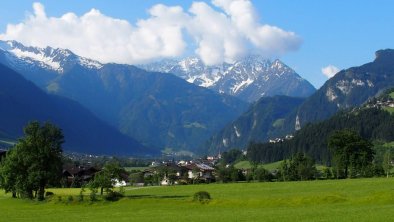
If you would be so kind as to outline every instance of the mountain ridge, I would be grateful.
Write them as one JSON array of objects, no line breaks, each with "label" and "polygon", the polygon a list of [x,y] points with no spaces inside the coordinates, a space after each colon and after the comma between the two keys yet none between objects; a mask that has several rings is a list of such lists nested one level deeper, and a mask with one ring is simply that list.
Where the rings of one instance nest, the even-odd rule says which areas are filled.
[{"label": "mountain ridge", "polygon": [[[276,137],[285,137],[286,135],[296,133],[297,124],[302,128],[309,124],[325,120],[336,114],[339,110],[345,110],[360,105],[364,103],[386,89],[394,86],[394,50],[389,49],[379,50],[375,53],[376,57],[373,61],[360,66],[342,70],[329,80],[319,89],[312,95],[292,110],[284,117],[281,124],[271,130],[269,135],[262,127],[259,131],[265,134],[258,137],[254,137],[246,134],[245,137],[249,137],[251,141],[258,142],[265,142]],[[219,141],[227,138],[231,138],[231,134],[223,135],[208,143],[212,150],[212,146],[224,147]],[[237,143],[229,143],[226,149],[233,148],[239,148]],[[244,146],[248,143],[244,142],[240,145]],[[274,123],[273,121],[266,124],[270,125]],[[231,129],[224,128],[226,129],[231,132]]]},{"label": "mountain ridge", "polygon": [[[4,49],[0,55],[0,62],[18,71],[43,89],[52,94],[63,96],[78,102],[90,110],[97,116],[123,133],[137,140],[146,146],[162,149],[167,148],[193,150],[197,149],[213,132],[218,130],[245,110],[248,104],[232,96],[218,94],[211,90],[194,85],[174,75],[146,71],[131,65],[116,64],[112,63],[91,67],[81,64],[79,57],[75,58],[76,54],[67,53],[71,58],[61,65],[62,69],[55,70],[49,67],[42,65],[41,61],[30,62],[23,57],[19,57]],[[44,50],[50,52],[55,50],[38,49],[38,54]]]},{"label": "mountain ridge", "polygon": [[65,98],[54,95],[49,95],[11,69],[0,64],[0,103],[2,108],[0,111],[0,132],[9,139],[11,138],[16,139],[21,136],[23,127],[29,122],[35,120],[43,122],[50,121],[59,126],[64,132],[66,142],[64,145],[66,151],[78,151],[82,153],[93,154],[134,155],[140,155],[153,154],[154,152],[138,143],[134,140],[121,134],[116,130],[97,118],[89,111],[76,102]]},{"label": "mountain ridge", "polygon": [[189,57],[179,60],[166,60],[138,66],[144,69],[151,71],[156,71],[174,74],[182,78],[191,83],[217,91],[217,92],[235,96],[249,102],[257,101],[261,97],[265,96],[284,95],[298,97],[306,97],[313,93],[315,89],[309,82],[302,78],[292,69],[279,60],[270,61],[261,56],[255,55],[250,55],[233,63],[224,63],[219,65],[207,66],[198,57]]}]

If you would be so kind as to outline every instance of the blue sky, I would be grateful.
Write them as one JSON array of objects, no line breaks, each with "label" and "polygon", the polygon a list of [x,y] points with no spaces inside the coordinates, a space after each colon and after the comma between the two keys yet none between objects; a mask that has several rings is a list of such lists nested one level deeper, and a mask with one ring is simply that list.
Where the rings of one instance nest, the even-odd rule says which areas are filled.
[{"label": "blue sky", "polygon": [[[253,6],[258,15],[258,23],[278,27],[287,32],[293,32],[303,41],[296,49],[292,48],[281,54],[279,58],[316,86],[320,87],[328,78],[322,74],[322,68],[331,65],[343,69],[363,64],[374,59],[374,52],[379,49],[388,48],[394,48],[394,14],[392,10],[394,6],[394,1],[388,0],[373,1],[353,0],[342,1],[338,0],[325,1],[301,0],[297,1],[283,0],[252,0]],[[55,1],[39,1],[45,8],[46,16],[51,17],[59,17],[68,12],[73,12],[78,16],[82,16],[93,8],[98,9],[103,15],[126,20],[133,25],[140,19],[146,19],[150,17],[148,10],[156,4],[163,4],[169,6],[180,5],[186,13],[191,7],[192,1],[183,0],[161,1],[154,0],[136,1],[130,1],[114,0],[110,1],[98,0],[59,0]],[[32,4],[37,1],[23,0],[17,1],[3,1],[0,10],[0,33],[5,33],[7,24],[17,24],[23,22],[29,13],[33,13]],[[204,1],[217,11],[221,11],[209,1]],[[188,38],[184,39],[188,45],[193,45]],[[191,46],[187,46],[186,51],[190,50]]]}]

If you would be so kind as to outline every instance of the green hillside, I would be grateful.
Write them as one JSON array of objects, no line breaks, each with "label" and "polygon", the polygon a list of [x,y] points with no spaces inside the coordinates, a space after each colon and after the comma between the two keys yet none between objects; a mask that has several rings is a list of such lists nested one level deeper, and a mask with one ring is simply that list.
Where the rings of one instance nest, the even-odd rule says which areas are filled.
[{"label": "green hillside", "polygon": [[299,152],[306,153],[312,157],[318,162],[325,164],[330,160],[330,155],[327,146],[327,139],[334,131],[344,129],[351,129],[359,133],[364,138],[373,141],[373,140],[386,141],[394,141],[394,116],[384,110],[376,108],[361,108],[346,112],[341,112],[327,120],[313,124],[309,124],[305,126],[295,134],[293,139],[278,143],[263,143],[251,144],[248,148],[248,154],[249,160],[257,162],[269,163],[288,158],[295,153]]},{"label": "green hillside", "polygon": [[228,125],[218,133],[211,137],[207,143],[208,151],[203,149],[202,153],[215,153],[233,148],[243,148],[247,146],[250,141],[265,141],[270,138],[278,136],[277,134],[273,133],[276,129],[283,127],[285,117],[290,113],[306,99],[302,98],[296,98],[284,96],[275,96],[273,97],[263,97],[255,103],[244,113],[234,121]]},{"label": "green hillside", "polygon": [[47,94],[31,82],[27,80],[19,74],[0,63],[0,140],[6,141],[5,145],[9,145],[10,139],[15,140],[23,135],[23,128],[29,121],[51,122],[62,129],[65,137],[65,142],[64,147],[65,151],[74,151],[82,153],[97,154],[128,155],[137,155],[154,153],[153,151],[145,147],[133,139],[122,134],[114,128],[96,117],[95,115],[75,101],[62,97]]}]

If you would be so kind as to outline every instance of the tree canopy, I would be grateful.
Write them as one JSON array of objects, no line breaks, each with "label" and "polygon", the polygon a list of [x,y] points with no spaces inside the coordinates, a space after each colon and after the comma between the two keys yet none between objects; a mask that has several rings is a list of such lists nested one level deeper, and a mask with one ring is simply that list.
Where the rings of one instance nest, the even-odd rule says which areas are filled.
[{"label": "tree canopy", "polygon": [[100,192],[102,196],[104,189],[108,191],[113,188],[116,183],[116,181],[121,181],[122,179],[122,174],[126,173],[124,169],[120,166],[118,162],[107,162],[101,171],[95,174],[94,180],[90,182],[89,187],[95,189],[100,188]]},{"label": "tree canopy", "polygon": [[317,170],[315,166],[315,161],[310,157],[303,153],[296,153],[288,160],[284,160],[280,166],[279,179],[285,181],[292,180],[290,181],[305,180],[310,180],[315,178],[315,173],[316,175]]},{"label": "tree canopy", "polygon": [[16,145],[10,149],[8,153],[0,165],[0,186],[7,192],[12,192],[13,197],[29,198],[32,199],[36,197],[40,200],[44,200],[45,188],[48,184],[58,183],[60,181],[62,166],[62,148],[61,146],[64,142],[64,137],[61,130],[50,123],[41,124],[35,121],[28,124],[24,129],[24,137],[20,139]]},{"label": "tree canopy", "polygon": [[336,173],[337,178],[355,177],[359,175],[366,176],[370,167],[371,167],[374,155],[374,152],[372,148],[372,145],[369,141],[365,140],[358,134],[354,131],[350,130],[339,130],[341,131],[336,131],[329,137],[328,142],[328,146],[332,154],[333,158],[332,158]]}]

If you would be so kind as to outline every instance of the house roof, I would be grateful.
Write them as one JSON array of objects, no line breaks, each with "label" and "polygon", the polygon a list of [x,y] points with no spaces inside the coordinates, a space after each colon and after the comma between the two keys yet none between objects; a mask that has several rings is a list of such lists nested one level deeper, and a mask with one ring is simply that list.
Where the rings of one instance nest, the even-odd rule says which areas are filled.
[{"label": "house roof", "polygon": [[63,169],[63,175],[69,175],[67,174],[74,175],[80,175],[78,176],[84,175],[88,175],[93,174],[101,170],[94,168],[96,167],[86,166],[80,166],[70,165],[68,166],[64,166]]},{"label": "house roof", "polygon": [[205,164],[201,163],[194,163],[192,164],[184,166],[190,170],[199,169],[197,170],[206,171],[212,171],[215,169]]},{"label": "house roof", "polygon": [[[176,164],[172,162],[168,163],[166,163],[166,164],[150,168],[150,170],[156,171],[154,170],[167,169],[171,169],[177,171],[179,171],[183,168],[181,167]],[[149,171],[149,170],[145,170],[145,171]]]},{"label": "house roof", "polygon": [[197,167],[203,170],[213,170],[215,169],[205,164],[196,164]]}]

